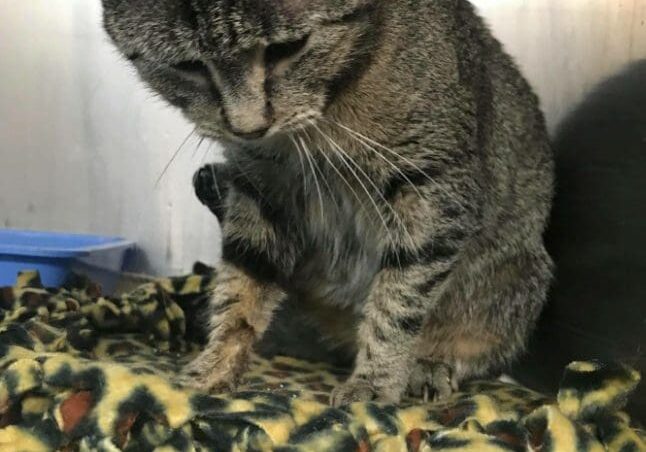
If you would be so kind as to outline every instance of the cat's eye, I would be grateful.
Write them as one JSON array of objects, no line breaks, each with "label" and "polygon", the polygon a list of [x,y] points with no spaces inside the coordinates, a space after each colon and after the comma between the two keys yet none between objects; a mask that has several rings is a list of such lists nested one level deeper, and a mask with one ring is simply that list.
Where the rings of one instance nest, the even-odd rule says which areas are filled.
[{"label": "cat's eye", "polygon": [[208,67],[203,62],[196,60],[188,60],[186,61],[180,62],[172,65],[172,68],[180,72],[193,75],[208,75],[209,71]]},{"label": "cat's eye", "polygon": [[211,85],[211,72],[206,64],[198,60],[188,60],[171,65],[173,66],[170,67],[184,79],[204,88]]},{"label": "cat's eye", "polygon": [[272,67],[281,62],[295,56],[304,49],[309,39],[309,34],[300,39],[291,41],[270,44],[266,49],[265,54],[265,62],[267,66]]}]

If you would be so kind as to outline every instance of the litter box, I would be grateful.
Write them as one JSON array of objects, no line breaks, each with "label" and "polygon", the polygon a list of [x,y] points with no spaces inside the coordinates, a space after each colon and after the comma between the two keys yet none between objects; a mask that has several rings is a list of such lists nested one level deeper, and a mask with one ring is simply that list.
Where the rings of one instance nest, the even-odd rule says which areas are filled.
[{"label": "litter box", "polygon": [[134,243],[118,237],[18,230],[0,229],[0,287],[13,285],[19,272],[27,270],[37,270],[45,287],[57,287],[63,284],[70,273],[75,272],[87,275],[102,286],[106,293],[112,292],[119,281],[119,274],[123,269],[130,250],[134,250]]}]

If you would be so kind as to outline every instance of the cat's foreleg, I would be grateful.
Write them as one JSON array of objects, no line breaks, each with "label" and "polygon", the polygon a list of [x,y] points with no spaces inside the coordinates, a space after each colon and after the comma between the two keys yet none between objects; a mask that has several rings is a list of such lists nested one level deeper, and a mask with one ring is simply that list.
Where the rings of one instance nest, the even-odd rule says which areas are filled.
[{"label": "cat's foreleg", "polygon": [[[339,406],[358,401],[374,400],[386,403],[397,403],[405,391],[415,359],[413,351],[421,337],[422,330],[428,316],[429,308],[429,300],[419,287],[427,282],[429,274],[423,274],[425,267],[417,265],[405,270],[393,268],[381,270],[366,302],[358,332],[358,352],[355,362],[355,369],[348,381],[334,390],[331,399],[332,405]],[[448,274],[446,268],[436,271],[432,278],[439,289]]]},{"label": "cat's foreleg", "polygon": [[280,284],[292,270],[295,253],[293,246],[294,241],[286,239],[274,224],[266,220],[259,206],[259,201],[239,192],[233,187],[228,191],[226,203],[233,207],[227,210],[223,226],[223,262],[218,268],[215,291],[211,299],[210,308],[206,314],[210,331],[208,344],[198,357],[183,370],[182,383],[202,390],[217,391],[234,389],[248,365],[249,357],[254,344],[263,336],[272,319],[274,312],[288,296]]},{"label": "cat's foreleg", "polygon": [[470,183],[454,184],[461,179],[455,178],[448,181],[438,180],[433,184],[414,190],[405,185],[401,194],[395,197],[391,206],[395,214],[389,223],[390,231],[384,236],[381,268],[363,305],[361,322],[358,329],[358,352],[353,373],[347,382],[333,391],[331,402],[337,406],[357,401],[374,400],[389,403],[397,403],[406,389],[415,360],[414,351],[420,342],[424,326],[440,298],[461,251],[477,227],[477,203],[469,201],[468,191],[458,192],[453,187],[472,187]]},{"label": "cat's foreleg", "polygon": [[259,282],[231,264],[224,264],[218,269],[217,286],[210,303],[209,318],[210,332],[208,344],[202,352],[184,369],[183,382],[188,385],[202,390],[219,392],[234,390],[247,367],[250,354],[254,344],[262,337],[270,322],[274,311],[286,297],[286,293],[275,284]]}]

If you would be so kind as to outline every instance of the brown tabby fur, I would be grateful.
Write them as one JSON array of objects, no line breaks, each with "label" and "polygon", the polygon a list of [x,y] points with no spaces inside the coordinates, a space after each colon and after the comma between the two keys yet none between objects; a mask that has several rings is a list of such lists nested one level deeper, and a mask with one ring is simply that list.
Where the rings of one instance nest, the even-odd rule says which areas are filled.
[{"label": "brown tabby fur", "polygon": [[223,264],[217,293],[213,296],[210,344],[187,371],[187,382],[204,389],[232,388],[241,375],[252,343],[262,336],[275,311],[287,297],[307,306],[323,305],[337,310],[353,325],[341,341],[356,351],[355,369],[349,380],[334,392],[332,403],[338,405],[366,398],[396,403],[406,389],[418,393],[433,389],[439,397],[448,394],[460,380],[500,370],[520,353],[543,305],[551,276],[551,261],[541,241],[552,198],[552,159],[542,114],[530,87],[466,0],[240,0],[104,0],[106,29],[120,50],[132,61],[147,84],[184,112],[201,134],[225,145],[227,164],[212,168],[225,189],[217,209],[223,217]]}]

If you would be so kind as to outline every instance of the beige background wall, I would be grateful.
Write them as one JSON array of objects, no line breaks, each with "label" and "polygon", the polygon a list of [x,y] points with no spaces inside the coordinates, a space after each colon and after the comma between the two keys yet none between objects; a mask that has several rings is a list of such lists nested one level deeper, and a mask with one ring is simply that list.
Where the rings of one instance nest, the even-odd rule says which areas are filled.
[{"label": "beige background wall", "polygon": [[[194,199],[190,184],[192,173],[204,161],[218,157],[217,146],[205,144],[197,150],[197,139],[189,140],[157,186],[156,179],[191,129],[182,118],[143,89],[134,75],[110,47],[100,27],[99,0],[0,0],[0,227],[36,228],[119,234],[137,240],[148,256],[148,270],[160,273],[184,272],[196,258],[211,262],[217,261],[218,229],[216,221]],[[600,80],[618,71],[626,63],[646,56],[646,0],[479,0],[475,1],[495,31],[520,64],[540,95],[551,127]]]},{"label": "beige background wall", "polygon": [[502,40],[510,53],[514,55],[539,94],[550,125],[552,129],[573,104],[578,101],[599,81],[614,74],[628,62],[646,57],[646,0],[475,0],[497,36]]}]

